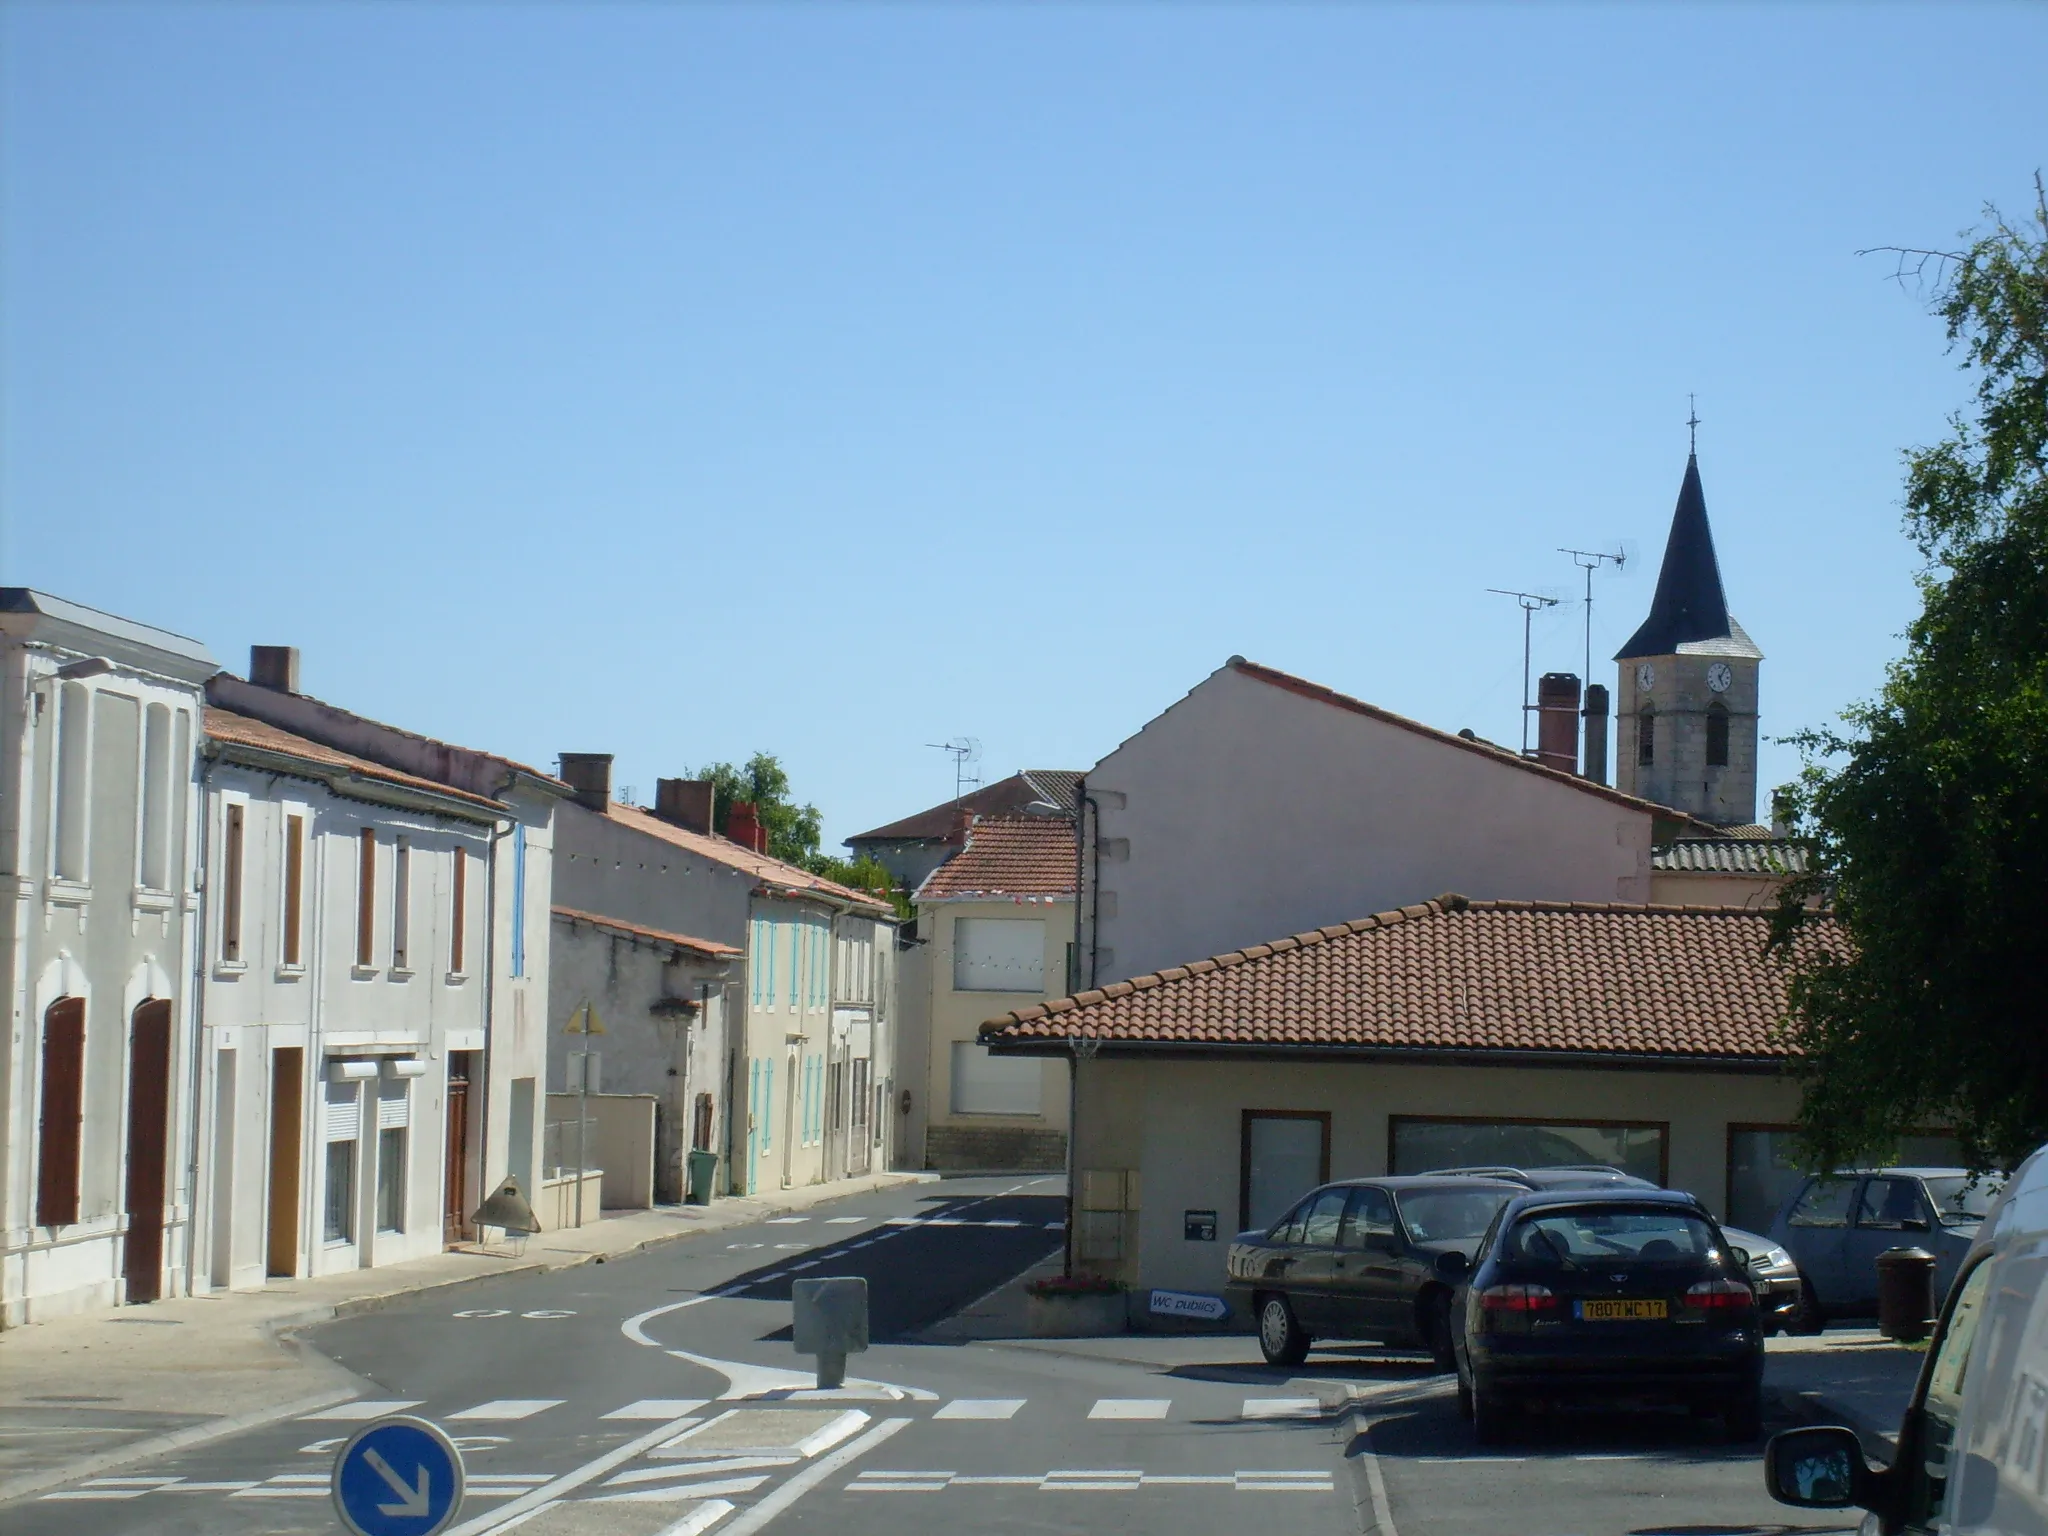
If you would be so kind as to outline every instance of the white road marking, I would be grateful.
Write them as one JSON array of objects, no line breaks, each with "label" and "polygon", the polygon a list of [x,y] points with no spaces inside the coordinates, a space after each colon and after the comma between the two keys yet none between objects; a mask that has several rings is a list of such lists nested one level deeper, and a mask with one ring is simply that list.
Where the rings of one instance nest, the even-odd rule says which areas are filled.
[{"label": "white road marking", "polygon": [[793,1454],[780,1456],[743,1456],[703,1459],[660,1466],[634,1469],[616,1474],[607,1480],[603,1486],[610,1487],[723,1473],[772,1469],[795,1465],[804,1458]]},{"label": "white road marking", "polygon": [[1243,1403],[1241,1417],[1256,1420],[1265,1419],[1319,1417],[1322,1411],[1321,1402],[1315,1398],[1293,1397],[1275,1397],[1271,1398],[1246,1398]]},{"label": "white road marking", "polygon": [[1094,1404],[1087,1416],[1090,1420],[1161,1420],[1168,1417],[1172,1407],[1171,1400],[1153,1399],[1101,1399]]},{"label": "white road marking", "polygon": [[158,1491],[177,1493],[206,1492],[235,1492],[259,1485],[253,1479],[244,1481],[178,1482],[166,1486]]},{"label": "white road marking", "polygon": [[[819,1484],[911,1423],[909,1418],[885,1419],[858,1438],[842,1446],[785,1482],[749,1509],[730,1529],[730,1536],[755,1536]],[[466,1536],[466,1532],[455,1532],[451,1536]]]},{"label": "white road marking", "polygon": [[325,1487],[306,1488],[302,1487],[280,1487],[261,1485],[230,1494],[230,1498],[310,1498],[323,1499],[329,1497],[329,1490]]},{"label": "white road marking", "polygon": [[39,1501],[107,1501],[137,1498],[155,1490],[148,1488],[129,1489],[71,1490],[42,1494]]},{"label": "white road marking", "polygon": [[956,1399],[941,1407],[932,1417],[936,1420],[1007,1420],[1014,1416],[1024,1404],[1024,1400],[1012,1399]]},{"label": "white road marking", "polygon": [[602,1415],[602,1419],[609,1421],[631,1420],[664,1421],[690,1414],[705,1405],[704,1400],[688,1399],[641,1399]]},{"label": "white road marking", "polygon": [[1228,1474],[1151,1474],[1125,1469],[1060,1469],[1037,1475],[964,1475],[949,1471],[870,1470],[860,1473],[843,1490],[850,1493],[885,1492],[919,1493],[938,1492],[950,1488],[997,1487],[1028,1487],[1044,1492],[1133,1492],[1144,1488],[1177,1487],[1229,1488],[1246,1493],[1302,1492],[1335,1493],[1334,1474],[1323,1470],[1242,1470]]},{"label": "white road marking", "polygon": [[736,1495],[753,1492],[769,1480],[765,1474],[749,1477],[726,1479],[697,1484],[683,1484],[596,1495],[591,1498],[591,1502],[670,1502]]},{"label": "white road marking", "polygon": [[357,1400],[339,1404],[301,1417],[300,1422],[339,1421],[364,1421],[402,1412],[419,1405],[422,1400]]},{"label": "white road marking", "polygon": [[519,1496],[503,1508],[469,1520],[449,1530],[445,1536],[476,1536],[515,1524],[564,1495],[600,1477],[688,1427],[692,1421],[685,1417],[662,1425],[599,1456],[577,1468]]},{"label": "white road marking", "polygon": [[526,1419],[563,1403],[561,1399],[502,1399],[491,1401],[448,1415],[450,1422],[511,1421]]},{"label": "white road marking", "polygon": [[181,1481],[178,1477],[130,1476],[110,1476],[91,1479],[80,1485],[85,1489],[106,1489],[126,1487],[140,1487],[147,1488],[167,1485]]},{"label": "white road marking", "polygon": [[775,1225],[783,1225],[800,1224],[808,1222],[810,1218],[806,1216],[785,1216],[777,1218],[771,1218],[764,1224]]},{"label": "white road marking", "polygon": [[852,1216],[837,1216],[825,1218],[825,1224],[857,1224],[873,1219],[866,1216],[854,1215]]}]

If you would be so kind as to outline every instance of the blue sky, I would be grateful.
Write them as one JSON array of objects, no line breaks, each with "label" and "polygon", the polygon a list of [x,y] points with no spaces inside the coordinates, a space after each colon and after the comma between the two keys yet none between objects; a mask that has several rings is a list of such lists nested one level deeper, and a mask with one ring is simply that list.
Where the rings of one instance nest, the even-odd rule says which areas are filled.
[{"label": "blue sky", "polygon": [[[1899,532],[1899,456],[1968,399],[1937,324],[1862,246],[1950,244],[1990,200],[2022,212],[2048,150],[2048,9],[2016,6],[1342,6],[11,5],[0,19],[0,575],[202,638],[239,671],[251,642],[299,644],[308,691],[405,726],[549,765],[559,750],[615,751],[624,785],[765,748],[780,754],[836,839],[951,793],[941,739],[978,736],[991,778],[1019,766],[1086,767],[1236,652],[1446,727],[1519,740],[1520,614],[1488,587],[1579,589],[1561,546],[1633,539],[1640,559],[1596,585],[1594,678],[1645,610],[1684,461],[1687,392],[1699,394],[1701,464],[1731,606],[1763,648],[1765,732],[1821,723],[1877,686],[1914,606],[1912,552]],[[1538,622],[1536,667],[1579,670],[1583,614],[1574,601]],[[1791,752],[1768,749],[1766,779],[1790,776]]]}]

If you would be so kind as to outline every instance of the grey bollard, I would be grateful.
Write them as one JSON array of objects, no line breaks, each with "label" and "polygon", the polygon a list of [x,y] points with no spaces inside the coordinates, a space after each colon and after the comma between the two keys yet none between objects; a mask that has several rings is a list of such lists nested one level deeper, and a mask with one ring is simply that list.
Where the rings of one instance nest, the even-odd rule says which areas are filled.
[{"label": "grey bollard", "polygon": [[817,1388],[834,1389],[844,1385],[847,1354],[865,1351],[869,1345],[867,1283],[864,1277],[831,1277],[795,1280],[792,1289],[794,1350],[817,1358]]}]

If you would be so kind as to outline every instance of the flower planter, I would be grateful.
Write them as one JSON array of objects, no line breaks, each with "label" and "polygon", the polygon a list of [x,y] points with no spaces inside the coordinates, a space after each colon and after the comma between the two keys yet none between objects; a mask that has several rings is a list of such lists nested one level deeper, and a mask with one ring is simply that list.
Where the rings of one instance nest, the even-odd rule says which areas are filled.
[{"label": "flower planter", "polygon": [[1120,1334],[1126,1331],[1126,1297],[1121,1292],[1027,1293],[1027,1324],[1032,1337],[1096,1337]]}]

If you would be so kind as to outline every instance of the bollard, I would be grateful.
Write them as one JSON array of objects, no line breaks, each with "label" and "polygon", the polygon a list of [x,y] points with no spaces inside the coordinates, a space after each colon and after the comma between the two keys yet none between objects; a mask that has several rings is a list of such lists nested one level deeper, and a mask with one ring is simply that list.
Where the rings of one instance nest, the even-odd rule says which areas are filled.
[{"label": "bollard", "polygon": [[1937,1262],[1935,1255],[1916,1247],[1900,1247],[1884,1251],[1876,1258],[1880,1333],[1900,1342],[1916,1342],[1928,1336],[1934,1306],[1933,1277]]},{"label": "bollard", "polygon": [[792,1289],[794,1350],[817,1357],[817,1388],[834,1389],[844,1385],[846,1355],[868,1349],[867,1281],[861,1277],[831,1277],[795,1280]]}]

